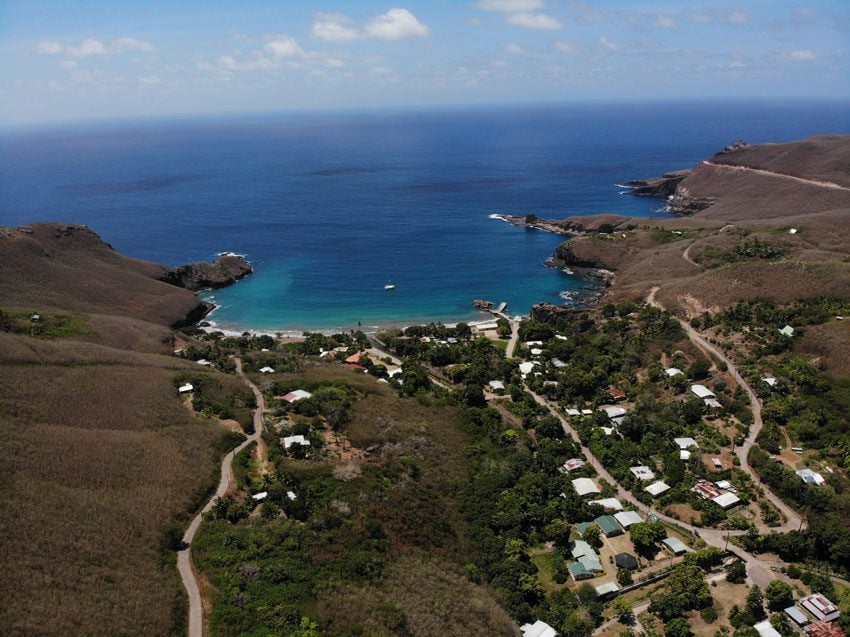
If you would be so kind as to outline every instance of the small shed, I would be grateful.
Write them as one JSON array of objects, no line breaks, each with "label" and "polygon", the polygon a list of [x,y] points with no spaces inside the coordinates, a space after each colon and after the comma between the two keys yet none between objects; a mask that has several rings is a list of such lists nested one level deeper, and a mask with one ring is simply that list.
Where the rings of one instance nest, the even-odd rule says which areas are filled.
[{"label": "small shed", "polygon": [[783,335],[787,337],[793,337],[795,332],[794,328],[790,325],[786,325],[778,331]]},{"label": "small shed", "polygon": [[688,550],[686,545],[680,540],[676,538],[672,537],[668,537],[664,539],[663,538],[662,543],[666,549],[675,555],[679,555],[684,554]]},{"label": "small shed", "polygon": [[796,471],[796,473],[805,483],[820,486],[824,484],[825,480],[821,473],[815,472],[808,468],[804,468]]},{"label": "small shed", "polygon": [[505,386],[503,382],[499,380],[491,380],[488,384],[492,391],[505,391]]},{"label": "small shed", "polygon": [[264,374],[273,373],[274,373],[275,370],[271,367],[269,366],[265,366],[259,369],[259,371]]},{"label": "small shed", "polygon": [[265,491],[254,494],[251,496],[254,501],[258,501],[258,502],[266,499],[268,495],[268,491]]},{"label": "small shed", "polygon": [[620,590],[617,584],[613,582],[608,582],[596,587],[595,588],[597,597],[606,597],[614,594]]},{"label": "small shed", "polygon": [[181,394],[189,393],[194,391],[194,388],[192,384],[188,383],[181,385],[178,389],[178,393]]},{"label": "small shed", "polygon": [[634,555],[627,553],[619,553],[614,556],[615,565],[619,568],[629,570],[633,570],[637,569],[639,564],[637,559]]},{"label": "small shed", "polygon": [[800,609],[795,606],[791,606],[784,609],[784,613],[794,622],[799,626],[803,626],[809,622],[808,618]]},{"label": "small shed", "polygon": [[686,450],[690,448],[699,448],[697,441],[691,437],[681,437],[679,438],[674,438],[675,444],[682,450]]},{"label": "small shed", "polygon": [[579,469],[586,465],[585,461],[579,458],[571,458],[564,462],[564,467],[567,472],[571,472]]},{"label": "small shed", "polygon": [[567,415],[572,417],[576,417],[581,416],[581,411],[575,408],[568,408],[566,411]]},{"label": "small shed", "polygon": [[671,378],[680,375],[684,375],[683,371],[679,369],[674,367],[671,367],[664,370],[666,375]]}]

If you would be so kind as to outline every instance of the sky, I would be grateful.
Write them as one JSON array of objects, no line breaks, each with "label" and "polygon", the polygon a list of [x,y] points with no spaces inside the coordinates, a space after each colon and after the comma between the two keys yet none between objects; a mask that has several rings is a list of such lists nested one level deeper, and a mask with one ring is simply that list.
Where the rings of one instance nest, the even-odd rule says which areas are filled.
[{"label": "sky", "polygon": [[0,0],[0,123],[10,125],[86,120],[285,111],[383,109],[563,102],[773,98],[850,99],[850,1],[795,2],[782,0],[677,2],[534,0],[398,0],[361,2],[350,0],[163,1],[93,0],[86,1]]}]

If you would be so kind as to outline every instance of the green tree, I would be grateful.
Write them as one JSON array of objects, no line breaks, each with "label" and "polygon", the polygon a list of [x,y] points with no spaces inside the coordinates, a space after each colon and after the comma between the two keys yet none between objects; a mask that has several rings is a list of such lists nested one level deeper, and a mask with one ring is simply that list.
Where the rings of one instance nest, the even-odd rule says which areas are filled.
[{"label": "green tree", "polygon": [[589,526],[585,531],[583,535],[583,539],[592,547],[596,549],[600,548],[602,546],[602,542],[601,533],[598,527],[594,526]]},{"label": "green tree", "polygon": [[794,634],[794,631],[787,616],[784,612],[776,612],[771,615],[770,620],[771,626],[779,632],[784,637],[789,637]]},{"label": "green tree", "polygon": [[633,618],[633,611],[632,604],[622,596],[618,596],[611,604],[611,610],[621,623],[627,624],[632,622]]},{"label": "green tree", "polygon": [[653,556],[657,550],[657,544],[666,537],[666,530],[662,523],[658,521],[647,521],[641,523],[633,524],[629,530],[631,539],[636,551],[645,556]]},{"label": "green tree", "polygon": [[743,583],[746,579],[747,574],[745,565],[743,561],[736,561],[726,567],[726,579],[729,583],[738,584]]},{"label": "green tree", "polygon": [[671,620],[665,624],[665,637],[690,637],[692,633],[688,620],[682,617],[678,617]]},{"label": "green tree", "polygon": [[793,604],[793,588],[788,584],[777,579],[773,579],[765,589],[765,596],[769,608],[774,611],[780,611]]},{"label": "green tree", "polygon": [[746,597],[745,610],[751,614],[757,620],[763,619],[765,616],[763,595],[759,585],[753,585]]}]

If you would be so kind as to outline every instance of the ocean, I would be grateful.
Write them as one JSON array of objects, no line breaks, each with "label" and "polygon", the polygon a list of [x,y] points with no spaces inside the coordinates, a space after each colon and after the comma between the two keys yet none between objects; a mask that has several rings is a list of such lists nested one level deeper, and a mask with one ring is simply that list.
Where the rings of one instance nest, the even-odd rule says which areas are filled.
[{"label": "ocean", "polygon": [[[209,320],[228,330],[300,331],[306,328],[329,330],[440,320],[451,322],[486,318],[470,305],[477,298],[508,302],[508,312],[522,315],[536,302],[563,303],[562,294],[579,291],[587,282],[543,264],[563,238],[543,231],[520,229],[492,217],[497,214],[535,214],[546,219],[609,212],[645,217],[656,214],[662,201],[625,195],[617,183],[691,166],[738,138],[753,142],[788,141],[819,133],[850,132],[847,103],[735,103],[601,104],[392,112],[297,114],[107,123],[0,132],[0,226],[51,220],[86,224],[125,255],[171,264],[211,259],[224,250],[247,255],[256,273],[232,287],[206,295],[219,306]],[[397,288],[384,290],[390,280]]]}]

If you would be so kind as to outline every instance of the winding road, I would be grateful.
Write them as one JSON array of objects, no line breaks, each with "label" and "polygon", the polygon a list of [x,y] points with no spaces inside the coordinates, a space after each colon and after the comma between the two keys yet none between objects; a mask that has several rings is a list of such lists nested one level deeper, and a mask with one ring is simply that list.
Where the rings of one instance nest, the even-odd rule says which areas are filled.
[{"label": "winding road", "polygon": [[809,185],[838,190],[850,191],[850,187],[844,186],[833,182],[816,180],[760,169],[745,166],[717,163],[705,160],[702,163],[707,166],[741,172],[748,172],[773,177],[782,178]]},{"label": "winding road", "polygon": [[264,461],[266,453],[265,444],[262,439],[263,417],[265,402],[262,394],[255,384],[251,382],[243,372],[241,359],[235,358],[236,369],[237,373],[255,395],[257,406],[253,414],[254,433],[249,436],[237,447],[225,455],[221,462],[220,479],[214,494],[199,513],[193,518],[183,537],[183,549],[177,553],[177,566],[189,600],[189,610],[188,637],[204,637],[203,607],[198,580],[192,561],[191,544],[203,519],[203,514],[210,510],[217,499],[223,496],[229,490],[233,477],[232,464],[234,456],[253,443],[257,443],[259,458]]}]

